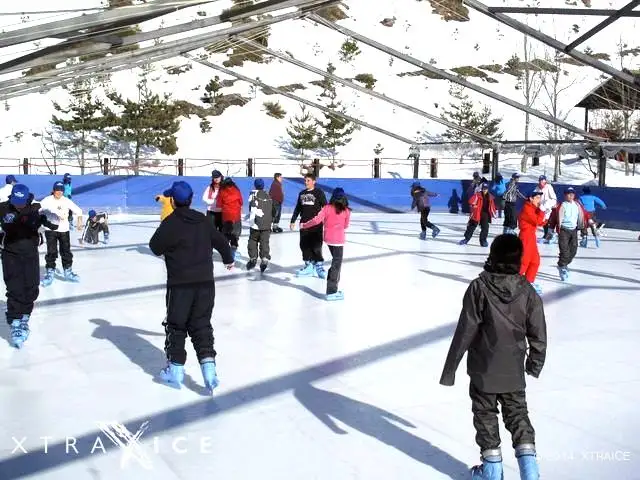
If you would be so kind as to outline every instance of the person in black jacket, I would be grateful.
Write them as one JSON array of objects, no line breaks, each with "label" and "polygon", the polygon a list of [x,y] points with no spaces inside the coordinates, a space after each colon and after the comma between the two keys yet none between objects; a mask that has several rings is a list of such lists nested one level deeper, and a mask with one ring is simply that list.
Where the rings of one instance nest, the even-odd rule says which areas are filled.
[{"label": "person in black jacket", "polygon": [[44,242],[38,230],[43,224],[52,230],[56,230],[58,226],[48,221],[46,216],[39,213],[41,207],[39,203],[33,202],[34,197],[25,184],[15,184],[8,201],[0,203],[0,223],[2,230],[2,259],[3,275],[7,291],[6,318],[11,330],[11,342],[14,347],[20,348],[27,339],[30,333],[29,322],[35,302],[39,295],[40,272],[38,247]]},{"label": "person in black jacket", "polygon": [[150,240],[149,245],[152,252],[158,256],[164,255],[167,272],[166,318],[163,324],[166,334],[165,348],[168,364],[161,372],[161,378],[172,386],[180,388],[184,379],[184,365],[186,361],[185,341],[188,334],[190,336],[200,364],[205,384],[211,394],[218,384],[215,361],[216,355],[211,319],[214,306],[215,290],[213,271],[212,249],[216,249],[220,254],[227,269],[232,269],[234,262],[230,246],[226,239],[203,214],[190,208],[193,192],[189,184],[185,182],[175,182],[170,190],[165,192],[165,196],[170,197],[175,210],[160,225]]},{"label": "person in black jacket", "polygon": [[[298,276],[309,276],[316,275],[320,278],[326,278],[326,273],[323,266],[324,261],[322,252],[323,240],[323,225],[321,224],[310,228],[300,229],[300,248],[305,266],[296,272]],[[307,222],[314,218],[327,203],[326,197],[323,191],[316,187],[316,177],[312,174],[308,174],[304,176],[306,188],[299,193],[297,201],[290,224],[290,229],[294,230],[299,215],[302,223]]]},{"label": "person in black jacket", "polygon": [[426,238],[426,232],[427,228],[432,229],[432,237],[436,238],[440,232],[440,229],[429,221],[428,218],[431,208],[429,197],[436,197],[440,196],[436,193],[428,191],[418,182],[414,182],[411,187],[410,192],[412,199],[411,210],[417,207],[418,211],[420,214],[420,220],[421,232],[419,236],[420,239],[425,240]]},{"label": "person in black jacket", "polygon": [[[473,421],[476,432],[476,441],[481,451],[482,465],[472,468],[472,478],[490,480],[503,478],[497,406],[501,405],[505,426],[511,435],[522,479],[539,479],[535,448],[535,432],[528,415],[525,391],[525,372],[536,378],[540,375],[546,356],[546,324],[542,301],[531,285],[519,272],[523,248],[521,240],[514,235],[504,234],[497,237],[492,244],[489,257],[480,276],[471,282],[464,296],[462,310],[439,383],[448,386],[454,385],[456,369],[467,351],[467,371],[470,378],[469,390],[472,403]],[[530,350],[527,357],[527,343]]]},{"label": "person in black jacket", "polygon": [[248,203],[249,205],[249,214],[247,219],[251,221],[249,238],[247,247],[248,249],[249,260],[246,266],[246,270],[252,270],[257,264],[258,254],[261,260],[260,267],[261,272],[265,271],[271,258],[269,241],[270,241],[273,207],[273,201],[270,196],[264,189],[264,182],[261,178],[254,181],[254,189],[250,194]]}]

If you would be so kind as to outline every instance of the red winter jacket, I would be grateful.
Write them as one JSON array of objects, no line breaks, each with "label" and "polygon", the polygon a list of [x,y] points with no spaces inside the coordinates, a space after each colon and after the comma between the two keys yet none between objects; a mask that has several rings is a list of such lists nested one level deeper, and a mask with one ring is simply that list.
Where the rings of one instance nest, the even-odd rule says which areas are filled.
[{"label": "red winter jacket", "polygon": [[520,229],[519,236],[525,248],[526,249],[529,244],[537,245],[537,228],[544,225],[545,221],[545,213],[528,200],[523,207],[518,220],[519,227]]},{"label": "red winter jacket", "polygon": [[[478,223],[479,223],[481,218],[481,214],[483,209],[484,197],[482,192],[477,192],[470,198],[468,203],[471,207],[470,219]],[[491,194],[487,194],[490,203],[489,206],[489,212],[490,220],[495,217],[497,210],[495,205],[494,198]]]},{"label": "red winter jacket", "polygon": [[281,204],[284,202],[284,193],[282,185],[280,181],[274,180],[271,185],[269,191],[269,195],[273,201],[277,202]]},{"label": "red winter jacket", "polygon": [[217,198],[216,205],[221,209],[223,222],[240,222],[242,217],[242,211],[243,201],[241,191],[235,186],[225,186],[221,188]]}]

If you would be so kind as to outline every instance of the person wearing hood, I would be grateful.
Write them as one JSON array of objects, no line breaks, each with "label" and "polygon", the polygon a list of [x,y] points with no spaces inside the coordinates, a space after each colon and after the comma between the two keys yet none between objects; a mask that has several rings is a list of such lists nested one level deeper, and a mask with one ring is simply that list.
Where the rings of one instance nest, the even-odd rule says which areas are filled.
[{"label": "person wearing hood", "polygon": [[256,179],[254,182],[254,189],[250,194],[248,202],[250,227],[250,231],[248,243],[248,250],[249,260],[246,266],[246,270],[251,270],[256,266],[259,255],[261,261],[260,266],[261,273],[265,271],[271,258],[269,241],[271,232],[273,208],[273,202],[270,196],[264,189],[265,185],[263,179]]},{"label": "person wearing hood", "polygon": [[520,272],[532,285],[538,294],[542,293],[541,289],[535,282],[540,263],[540,257],[537,244],[537,229],[545,224],[544,213],[540,208],[542,194],[539,190],[535,189],[530,194],[528,200],[524,205],[520,214],[519,219],[520,228],[519,237],[523,244],[523,255],[521,265]]},{"label": "person wearing hood", "polygon": [[503,476],[501,441],[499,433],[498,408],[500,404],[506,429],[510,432],[522,479],[537,480],[539,475],[536,457],[535,432],[528,415],[525,374],[538,378],[544,366],[547,344],[546,323],[542,300],[528,281],[519,273],[523,251],[522,241],[514,235],[502,234],[493,241],[483,272],[471,282],[465,293],[461,312],[445,363],[440,381],[440,385],[453,386],[455,382],[455,373],[463,357],[467,352],[467,372],[470,378],[469,394],[471,399],[476,441],[480,449],[482,464],[472,469],[472,478],[478,480],[501,480]]},{"label": "person wearing hood", "polygon": [[471,208],[470,218],[463,238],[458,245],[466,245],[471,239],[478,225],[480,225],[480,243],[482,247],[488,247],[487,241],[491,219],[495,217],[496,213],[496,207],[493,197],[489,192],[489,186],[487,182],[481,185],[481,191],[474,194],[469,200],[469,204]]},{"label": "person wearing hood", "polygon": [[30,318],[34,308],[34,304],[39,295],[40,271],[38,247],[43,243],[42,236],[39,231],[40,227],[44,225],[54,231],[59,227],[51,222],[45,216],[40,213],[41,205],[33,201],[34,197],[25,184],[14,184],[8,201],[0,203],[0,221],[3,251],[1,256],[3,275],[7,293],[6,310],[6,318],[11,330],[11,344],[16,348],[20,348],[28,338],[30,332],[29,325]]},{"label": "person wearing hood", "polygon": [[207,206],[207,216],[218,231],[222,232],[223,223],[221,210],[217,205],[217,197],[219,193],[222,182],[224,178],[221,172],[217,170],[213,170],[212,172],[210,185],[206,187],[203,193],[202,200]]},{"label": "person wearing hood", "polygon": [[239,238],[242,232],[242,210],[243,202],[242,193],[231,178],[226,178],[221,184],[220,191],[217,196],[216,207],[220,210],[222,222],[222,232],[229,242],[235,260],[239,243]]},{"label": "person wearing hood", "polygon": [[215,298],[215,287],[213,269],[212,249],[217,249],[226,268],[232,270],[234,261],[228,242],[205,215],[191,208],[193,193],[191,186],[186,182],[178,181],[162,195],[171,199],[175,211],[165,219],[156,230],[149,242],[149,247],[155,256],[164,256],[167,274],[166,308],[167,312],[163,325],[166,333],[165,348],[167,359],[167,365],[160,373],[161,379],[173,387],[180,388],[184,380],[184,367],[187,356],[185,349],[186,336],[190,336],[200,365],[206,388],[212,393],[218,384],[216,368],[213,330],[211,321]]},{"label": "person wearing hood", "polygon": [[420,220],[421,232],[419,236],[420,239],[425,240],[426,238],[426,232],[427,228],[432,229],[432,237],[436,238],[440,231],[438,227],[430,222],[428,219],[431,207],[429,198],[438,197],[438,193],[431,192],[422,187],[419,182],[414,182],[411,187],[410,193],[412,198],[411,210],[417,207],[418,211],[420,214]]}]

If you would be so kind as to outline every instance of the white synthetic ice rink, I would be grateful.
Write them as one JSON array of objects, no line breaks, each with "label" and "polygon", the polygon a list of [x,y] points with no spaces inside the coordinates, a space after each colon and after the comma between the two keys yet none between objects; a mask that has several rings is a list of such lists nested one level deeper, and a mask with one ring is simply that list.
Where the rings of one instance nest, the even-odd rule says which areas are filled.
[{"label": "white synthetic ice rink", "polygon": [[[213,399],[202,395],[200,371],[189,343],[188,385],[180,392],[152,381],[164,364],[163,333],[165,270],[163,260],[150,255],[147,244],[158,223],[158,216],[112,218],[111,245],[95,248],[74,247],[74,268],[83,280],[80,284],[55,283],[42,291],[33,316],[31,337],[20,352],[0,342],[0,479],[33,478],[52,480],[114,479],[327,480],[390,480],[468,478],[467,468],[480,460],[472,425],[465,359],[459,367],[455,388],[440,387],[439,378],[466,286],[480,272],[488,251],[478,246],[477,232],[470,246],[458,246],[467,217],[435,213],[431,219],[443,229],[438,240],[419,241],[418,215],[355,214],[347,240],[341,286],[346,294],[344,302],[328,303],[321,298],[326,284],[320,279],[296,279],[292,273],[301,265],[297,232],[272,235],[273,267],[263,276],[245,273],[247,229],[242,234],[239,267],[229,273],[216,261],[217,290],[214,324],[221,385]],[[541,246],[543,264],[539,278],[544,293],[549,339],[547,363],[539,380],[529,380],[528,397],[544,479],[640,480],[640,370],[637,363],[640,340],[640,244],[636,233],[609,230],[601,248],[580,249],[568,284],[559,283],[556,269],[557,245]],[[125,425],[132,436],[148,421],[139,449],[117,447],[100,428],[101,421]],[[519,478],[508,433],[502,433],[506,480]],[[3,321],[0,334],[7,340],[9,331]],[[492,236],[502,229],[496,224]]]}]

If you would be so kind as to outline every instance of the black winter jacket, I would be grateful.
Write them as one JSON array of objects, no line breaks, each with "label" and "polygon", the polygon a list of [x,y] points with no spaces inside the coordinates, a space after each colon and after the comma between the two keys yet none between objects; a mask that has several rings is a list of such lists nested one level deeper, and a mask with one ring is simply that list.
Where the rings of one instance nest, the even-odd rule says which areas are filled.
[{"label": "black winter jacket", "polygon": [[[440,383],[449,386],[454,384],[457,367],[467,351],[467,372],[473,385],[485,393],[503,393],[521,391],[526,387],[525,372],[537,378],[540,374],[545,361],[547,340],[545,315],[541,298],[523,276],[516,274],[502,274],[483,271],[478,278],[472,281],[464,296],[462,310],[443,370]],[[529,348],[527,357],[527,343]]]},{"label": "black winter jacket", "polygon": [[273,217],[272,213],[273,207],[273,201],[267,192],[263,190],[254,190],[250,193],[249,202],[248,201],[251,220],[251,224],[250,228],[263,231],[270,230]]},{"label": "black winter jacket", "polygon": [[320,188],[316,187],[312,190],[304,190],[299,193],[296,205],[294,209],[291,221],[294,225],[299,215],[302,223],[307,222],[314,218],[327,203],[326,197],[323,191]]},{"label": "black winter jacket", "polygon": [[214,283],[212,251],[214,248],[219,252],[225,265],[234,263],[233,257],[229,244],[223,235],[215,229],[212,222],[207,220],[204,214],[186,207],[177,207],[160,225],[150,240],[149,245],[152,252],[158,256],[164,255],[167,272],[167,286]]},{"label": "black winter jacket", "polygon": [[0,223],[2,231],[1,238],[2,245],[5,252],[26,256],[38,256],[38,247],[43,243],[42,238],[38,230],[43,225],[52,230],[57,230],[58,226],[48,221],[46,216],[39,213],[41,208],[40,204],[33,202],[34,197],[31,193],[29,199],[25,207],[19,210],[8,201],[0,204]]}]

